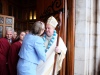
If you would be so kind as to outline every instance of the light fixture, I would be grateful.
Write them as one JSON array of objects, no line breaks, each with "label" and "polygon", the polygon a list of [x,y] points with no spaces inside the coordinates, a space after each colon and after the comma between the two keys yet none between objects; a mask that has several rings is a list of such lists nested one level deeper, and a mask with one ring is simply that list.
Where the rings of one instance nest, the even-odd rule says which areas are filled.
[{"label": "light fixture", "polygon": [[36,19],[36,11],[34,11],[33,19]]},{"label": "light fixture", "polygon": [[29,19],[32,20],[32,11],[30,11],[30,15]]},{"label": "light fixture", "polygon": [[34,19],[35,21],[36,17],[36,11],[32,11],[32,9],[30,12],[29,19],[32,20]]}]

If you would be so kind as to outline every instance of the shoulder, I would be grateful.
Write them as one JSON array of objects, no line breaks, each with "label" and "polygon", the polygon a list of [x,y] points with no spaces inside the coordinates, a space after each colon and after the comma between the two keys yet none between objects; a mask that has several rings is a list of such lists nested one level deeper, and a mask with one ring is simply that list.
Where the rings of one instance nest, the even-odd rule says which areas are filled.
[{"label": "shoulder", "polygon": [[10,46],[10,45],[7,39],[5,38],[1,38],[0,41],[0,45],[2,45],[7,48]]},{"label": "shoulder", "polygon": [[11,48],[16,48],[16,49],[21,47],[22,44],[18,41],[19,42],[16,42],[12,44],[11,43]]},{"label": "shoulder", "polygon": [[39,36],[36,36],[37,40],[38,41],[43,42],[43,38]]},{"label": "shoulder", "polygon": [[13,45],[20,45],[22,44],[18,41],[12,44]]},{"label": "shoulder", "polygon": [[0,38],[0,41],[3,42],[8,42],[6,38]]},{"label": "shoulder", "polygon": [[30,39],[32,39],[36,41],[41,41],[42,39],[43,38],[37,35],[33,35],[35,34],[31,35],[30,34]]},{"label": "shoulder", "polygon": [[0,40],[6,40],[6,38],[0,38]]},{"label": "shoulder", "polygon": [[28,39],[30,40],[34,38],[38,38],[38,36],[30,33],[31,34],[28,34],[23,38]]}]

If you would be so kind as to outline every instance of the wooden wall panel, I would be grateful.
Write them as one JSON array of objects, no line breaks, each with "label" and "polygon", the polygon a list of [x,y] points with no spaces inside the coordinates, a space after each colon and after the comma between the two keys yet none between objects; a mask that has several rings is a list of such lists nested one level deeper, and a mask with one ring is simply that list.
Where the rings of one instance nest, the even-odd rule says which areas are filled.
[{"label": "wooden wall panel", "polygon": [[74,75],[74,55],[75,45],[74,47],[75,43],[74,45],[75,41],[75,0],[67,0],[67,5],[68,3],[67,7],[68,11],[68,21],[67,25],[68,23],[67,32],[67,46],[68,50],[67,55],[67,62],[66,60],[67,64],[66,67],[67,65],[66,71],[66,75]]},{"label": "wooden wall panel", "polygon": [[36,12],[37,20],[40,20],[40,16],[42,12],[43,13],[46,6],[47,5],[43,5],[45,4],[45,0],[37,0]]},{"label": "wooden wall panel", "polygon": [[[37,10],[37,20],[43,20],[46,21],[46,19],[50,16],[53,15],[54,17],[56,15],[59,13],[60,10],[64,10],[62,9],[63,8],[63,5],[62,2],[63,2],[63,0],[37,0],[37,6],[36,7],[38,8],[36,9]],[[44,20],[45,17],[45,20]],[[41,2],[39,3],[39,2]],[[41,4],[40,4],[41,3]]]},{"label": "wooden wall panel", "polygon": [[2,9],[2,15],[8,15],[8,5],[7,0],[1,0],[2,6],[3,11]]}]

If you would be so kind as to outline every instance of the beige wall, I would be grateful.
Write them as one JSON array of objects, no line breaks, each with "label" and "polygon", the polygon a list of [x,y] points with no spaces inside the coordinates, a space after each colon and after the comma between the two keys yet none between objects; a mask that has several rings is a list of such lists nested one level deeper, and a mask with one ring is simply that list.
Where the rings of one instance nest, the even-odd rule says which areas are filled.
[{"label": "beige wall", "polygon": [[[99,18],[100,14],[99,15],[100,11],[100,1],[98,0],[76,0],[76,24],[75,39],[75,62],[74,71],[74,75],[100,75],[100,74],[97,73],[100,71],[100,68],[98,68],[100,64],[100,42],[99,44],[100,40],[100,16]],[[96,5],[96,1],[98,1],[97,3]],[[95,6],[98,5],[97,7]]]}]

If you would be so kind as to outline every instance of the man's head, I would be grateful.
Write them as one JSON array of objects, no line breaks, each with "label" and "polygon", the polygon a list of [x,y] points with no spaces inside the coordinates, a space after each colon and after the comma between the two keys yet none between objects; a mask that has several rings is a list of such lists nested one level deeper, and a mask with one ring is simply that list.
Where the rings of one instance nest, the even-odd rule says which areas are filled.
[{"label": "man's head", "polygon": [[46,25],[46,32],[47,36],[51,37],[52,36],[55,29],[58,23],[56,19],[52,16],[48,18]]},{"label": "man's head", "polygon": [[9,27],[10,28],[6,28],[6,38],[8,39],[12,39],[14,31],[14,29]]}]

